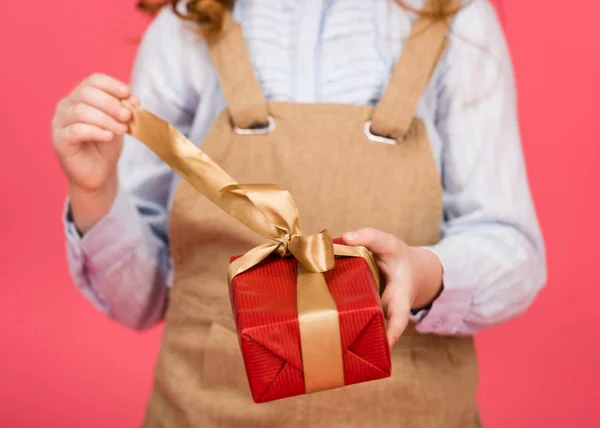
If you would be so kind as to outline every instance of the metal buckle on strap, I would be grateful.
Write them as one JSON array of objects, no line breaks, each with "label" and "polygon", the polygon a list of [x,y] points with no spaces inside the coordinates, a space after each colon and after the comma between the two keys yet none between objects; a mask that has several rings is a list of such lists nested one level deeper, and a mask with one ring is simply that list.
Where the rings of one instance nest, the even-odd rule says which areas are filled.
[{"label": "metal buckle on strap", "polygon": [[371,119],[365,123],[364,128],[364,132],[366,136],[370,141],[390,145],[396,145],[404,141],[405,137],[402,137],[398,139],[393,139],[393,138],[376,135],[372,133],[371,128]]},{"label": "metal buckle on strap", "polygon": [[234,125],[233,129],[237,134],[242,135],[263,135],[271,133],[275,128],[275,123],[274,118],[270,115],[267,116],[268,124],[265,126],[260,126],[253,128],[248,128],[246,129],[240,128]]}]

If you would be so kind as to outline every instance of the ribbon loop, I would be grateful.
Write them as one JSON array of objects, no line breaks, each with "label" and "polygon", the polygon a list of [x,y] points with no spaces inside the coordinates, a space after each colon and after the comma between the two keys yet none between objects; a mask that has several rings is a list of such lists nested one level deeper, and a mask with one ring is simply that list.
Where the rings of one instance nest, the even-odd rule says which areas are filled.
[{"label": "ribbon loop", "polygon": [[289,251],[308,272],[321,273],[332,269],[335,265],[335,261],[333,241],[325,230],[320,233],[313,235],[303,236],[293,235],[288,245]]}]

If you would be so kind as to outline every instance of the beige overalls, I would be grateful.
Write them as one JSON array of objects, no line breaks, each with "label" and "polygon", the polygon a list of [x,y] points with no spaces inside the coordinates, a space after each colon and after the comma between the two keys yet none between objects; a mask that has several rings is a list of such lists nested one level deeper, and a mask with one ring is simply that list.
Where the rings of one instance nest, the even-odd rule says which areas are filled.
[{"label": "beige overalls", "polygon": [[[255,405],[251,398],[232,315],[228,291],[227,272],[230,256],[242,254],[264,241],[202,196],[183,180],[172,203],[170,237],[174,268],[174,280],[151,398],[144,422],[146,428],[231,427],[323,427],[475,428],[480,426],[476,404],[477,366],[472,338],[423,335],[410,326],[392,350],[392,378]],[[201,148],[239,183],[275,183],[289,190],[295,199],[306,235],[327,229],[332,237],[362,227],[374,227],[397,236],[410,245],[431,245],[439,240],[443,206],[441,181],[422,120],[414,117],[415,108],[445,47],[448,22],[422,17],[415,25],[378,107],[268,102],[263,98],[251,65],[240,27],[226,14],[221,34],[208,46],[229,108],[216,121]]]}]

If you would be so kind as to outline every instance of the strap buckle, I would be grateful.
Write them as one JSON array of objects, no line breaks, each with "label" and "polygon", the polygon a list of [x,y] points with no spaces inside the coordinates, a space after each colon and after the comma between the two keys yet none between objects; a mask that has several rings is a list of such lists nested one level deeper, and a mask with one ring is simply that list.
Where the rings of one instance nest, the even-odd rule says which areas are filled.
[{"label": "strap buckle", "polygon": [[395,139],[378,135],[372,133],[371,128],[372,121],[370,120],[365,122],[364,128],[364,132],[366,136],[370,141],[383,144],[392,145],[396,145],[402,143],[406,137],[402,137],[398,139]]},{"label": "strap buckle", "polygon": [[233,129],[238,135],[242,135],[246,136],[251,135],[263,135],[271,133],[275,128],[275,122],[274,118],[269,114],[267,117],[268,122],[266,126],[261,126],[250,128],[240,128],[234,125]]}]

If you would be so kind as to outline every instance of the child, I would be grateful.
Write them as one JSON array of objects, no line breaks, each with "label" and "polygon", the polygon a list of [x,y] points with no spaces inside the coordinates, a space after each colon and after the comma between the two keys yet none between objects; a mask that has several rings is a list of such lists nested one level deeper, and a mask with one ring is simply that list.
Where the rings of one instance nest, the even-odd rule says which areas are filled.
[{"label": "child", "polygon": [[[131,86],[99,73],[86,79],[58,105],[53,123],[54,146],[70,184],[65,220],[69,261],[74,281],[85,296],[110,317],[133,329],[147,329],[168,316],[145,426],[344,427],[480,427],[475,397],[477,372],[472,334],[517,316],[529,306],[546,281],[545,249],[529,190],[520,141],[512,67],[503,34],[491,5],[485,0],[475,0],[461,5],[458,1],[328,0],[303,1],[215,0],[170,1],[149,27],[139,50]],[[394,370],[391,378],[254,406],[248,393],[224,277],[230,255],[243,253],[256,243],[252,235],[239,230],[144,146],[124,136],[131,114],[119,101],[126,100],[143,106],[177,127],[241,183],[278,183],[289,189],[298,203],[305,229],[327,228],[332,236],[342,235],[348,245],[364,245],[372,251],[387,284],[382,297]]]}]

